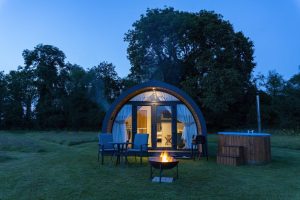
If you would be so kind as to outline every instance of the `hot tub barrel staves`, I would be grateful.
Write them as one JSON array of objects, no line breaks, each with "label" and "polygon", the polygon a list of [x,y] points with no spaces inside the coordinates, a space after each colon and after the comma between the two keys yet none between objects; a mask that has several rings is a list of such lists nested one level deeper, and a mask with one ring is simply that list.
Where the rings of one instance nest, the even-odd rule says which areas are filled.
[{"label": "hot tub barrel staves", "polygon": [[224,155],[224,147],[237,147],[242,148],[242,154],[240,158],[241,161],[246,164],[262,164],[269,163],[271,160],[270,136],[270,134],[262,133],[250,133],[230,132],[219,132],[218,135],[219,140],[218,143],[218,156],[223,157],[234,157],[230,155]]}]

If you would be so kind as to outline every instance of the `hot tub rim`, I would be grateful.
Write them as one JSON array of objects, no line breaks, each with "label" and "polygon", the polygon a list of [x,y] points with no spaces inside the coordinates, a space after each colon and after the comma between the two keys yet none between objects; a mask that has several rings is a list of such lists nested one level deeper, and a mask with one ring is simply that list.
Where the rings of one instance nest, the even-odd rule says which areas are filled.
[{"label": "hot tub rim", "polygon": [[268,133],[255,133],[239,132],[219,132],[216,134],[221,135],[227,135],[238,136],[242,136],[257,137],[269,137],[272,135]]}]

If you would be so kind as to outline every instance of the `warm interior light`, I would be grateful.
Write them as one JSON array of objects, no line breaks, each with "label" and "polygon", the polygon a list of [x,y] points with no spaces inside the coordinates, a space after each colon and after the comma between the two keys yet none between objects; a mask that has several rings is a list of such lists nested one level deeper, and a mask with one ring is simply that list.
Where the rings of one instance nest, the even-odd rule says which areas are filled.
[{"label": "warm interior light", "polygon": [[162,162],[168,162],[172,161],[172,157],[171,157],[167,154],[169,153],[165,151],[161,153],[160,156]]}]

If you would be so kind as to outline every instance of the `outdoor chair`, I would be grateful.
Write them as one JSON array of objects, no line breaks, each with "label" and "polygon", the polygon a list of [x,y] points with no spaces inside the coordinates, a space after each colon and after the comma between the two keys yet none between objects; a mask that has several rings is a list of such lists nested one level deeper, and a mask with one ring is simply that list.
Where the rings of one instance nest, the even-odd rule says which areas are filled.
[{"label": "outdoor chair", "polygon": [[[194,135],[193,137],[191,153],[193,155],[191,156],[195,161],[196,154],[200,160],[201,154],[201,152],[203,156],[207,156],[206,157],[208,161],[207,143],[206,137],[201,135],[196,135],[196,138]],[[201,147],[201,151],[200,151],[199,147]]]},{"label": "outdoor chair", "polygon": [[99,158],[101,153],[101,163],[103,166],[104,162],[104,155],[106,154],[110,154],[112,157],[114,154],[114,147],[112,143],[113,142],[113,138],[112,134],[107,133],[103,133],[98,135],[99,142],[98,145],[99,146],[98,151],[98,161],[99,163]]},{"label": "outdoor chair", "polygon": [[134,141],[132,146],[133,147],[127,150],[128,154],[133,154],[135,155],[135,159],[136,161],[136,156],[139,156],[140,158],[140,164],[142,164],[142,157],[145,155],[149,156],[148,155],[148,140],[149,134],[143,133],[138,133],[140,134],[135,134]]}]

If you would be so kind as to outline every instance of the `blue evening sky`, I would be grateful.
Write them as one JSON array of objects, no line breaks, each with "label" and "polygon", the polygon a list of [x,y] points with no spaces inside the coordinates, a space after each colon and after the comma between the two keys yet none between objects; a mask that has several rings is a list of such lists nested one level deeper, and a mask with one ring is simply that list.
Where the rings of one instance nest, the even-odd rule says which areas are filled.
[{"label": "blue evening sky", "polygon": [[8,72],[17,69],[18,65],[23,65],[22,50],[27,49],[31,50],[39,43],[55,45],[67,55],[66,61],[78,64],[86,68],[90,68],[104,61],[112,62],[116,67],[118,73],[122,78],[129,73],[130,64],[127,58],[127,43],[123,42],[124,35],[135,21],[149,8],[162,8],[167,5],[178,10],[196,12],[202,9],[213,10],[222,15],[233,24],[235,31],[241,31],[255,43],[255,61],[257,65],[255,73],[260,72],[266,75],[269,70],[275,70],[283,75],[286,79],[299,72],[300,58],[300,0],[201,0],[94,0],[0,0],[0,71]]}]

